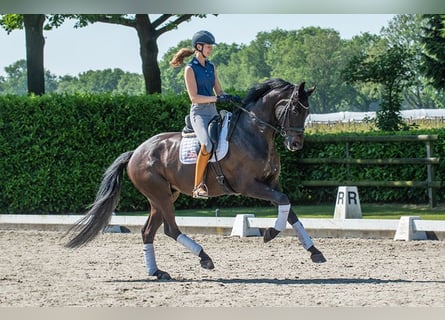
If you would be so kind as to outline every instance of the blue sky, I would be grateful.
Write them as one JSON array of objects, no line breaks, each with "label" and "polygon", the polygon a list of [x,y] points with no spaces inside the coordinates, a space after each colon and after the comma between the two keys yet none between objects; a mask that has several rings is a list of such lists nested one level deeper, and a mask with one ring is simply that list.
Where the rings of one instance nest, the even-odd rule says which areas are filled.
[{"label": "blue sky", "polygon": [[[394,16],[393,14],[221,14],[215,17],[211,15],[204,19],[194,18],[189,22],[181,24],[177,30],[171,31],[161,36],[158,41],[160,51],[159,60],[169,48],[177,45],[180,40],[191,38],[194,32],[203,29],[209,30],[215,35],[217,42],[247,44],[254,39],[257,33],[263,31],[270,31],[278,28],[286,30],[297,30],[304,27],[315,26],[337,30],[342,38],[349,39],[364,32],[378,34]],[[61,28],[44,32],[46,40],[45,49],[45,68],[58,76],[69,74],[74,75],[90,70],[100,70],[108,68],[119,68],[125,71],[141,73],[141,63],[139,55],[139,46],[136,31],[132,28],[99,23],[80,29],[74,29],[72,22],[67,22]],[[5,75],[4,68],[18,60],[25,58],[25,36],[22,30],[14,31],[8,35],[4,30],[0,28],[0,75]]]}]

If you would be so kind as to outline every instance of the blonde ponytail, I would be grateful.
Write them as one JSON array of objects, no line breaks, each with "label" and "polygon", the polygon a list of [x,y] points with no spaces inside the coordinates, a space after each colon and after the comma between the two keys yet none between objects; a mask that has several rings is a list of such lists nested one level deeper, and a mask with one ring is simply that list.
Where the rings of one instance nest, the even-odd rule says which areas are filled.
[{"label": "blonde ponytail", "polygon": [[174,56],[170,62],[170,65],[173,67],[180,67],[184,61],[184,59],[194,54],[195,50],[187,48],[181,48]]}]

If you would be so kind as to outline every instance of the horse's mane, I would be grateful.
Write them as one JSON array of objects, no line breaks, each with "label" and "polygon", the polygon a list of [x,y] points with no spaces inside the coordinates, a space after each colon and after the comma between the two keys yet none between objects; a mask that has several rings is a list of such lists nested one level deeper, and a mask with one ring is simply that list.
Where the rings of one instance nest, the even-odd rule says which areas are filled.
[{"label": "horse's mane", "polygon": [[256,85],[249,89],[247,95],[243,100],[243,104],[246,105],[257,100],[272,89],[281,88],[285,87],[286,86],[292,85],[292,84],[282,79],[278,78],[274,78],[267,80],[264,82]]}]

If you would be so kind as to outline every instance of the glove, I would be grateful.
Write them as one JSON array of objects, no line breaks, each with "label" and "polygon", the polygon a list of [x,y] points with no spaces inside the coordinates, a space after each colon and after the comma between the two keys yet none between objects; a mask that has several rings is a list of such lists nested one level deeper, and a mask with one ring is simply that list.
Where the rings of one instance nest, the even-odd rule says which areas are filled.
[{"label": "glove", "polygon": [[217,101],[215,102],[220,103],[226,103],[230,101],[231,101],[231,96],[227,94],[222,94],[224,95],[218,95],[217,97]]},{"label": "glove", "polygon": [[220,103],[235,102],[239,103],[241,102],[241,98],[238,96],[233,96],[228,94],[225,94],[217,96],[217,101],[215,102]]}]

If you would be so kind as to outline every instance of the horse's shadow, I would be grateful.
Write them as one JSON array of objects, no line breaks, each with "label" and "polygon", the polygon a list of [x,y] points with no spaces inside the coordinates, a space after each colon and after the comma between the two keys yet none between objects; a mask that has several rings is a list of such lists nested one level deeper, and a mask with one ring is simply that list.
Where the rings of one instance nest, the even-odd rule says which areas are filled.
[{"label": "horse's shadow", "polygon": [[301,279],[287,279],[265,278],[248,279],[246,278],[226,278],[210,279],[206,278],[200,279],[188,279],[182,278],[167,280],[160,280],[147,278],[145,279],[121,279],[109,280],[106,282],[117,283],[159,282],[170,283],[189,283],[197,282],[201,283],[206,282],[224,284],[252,284],[256,285],[261,284],[284,285],[337,285],[360,284],[375,284],[420,283],[438,283],[445,284],[445,281],[437,280],[417,280],[395,279],[364,278],[323,278]]}]

